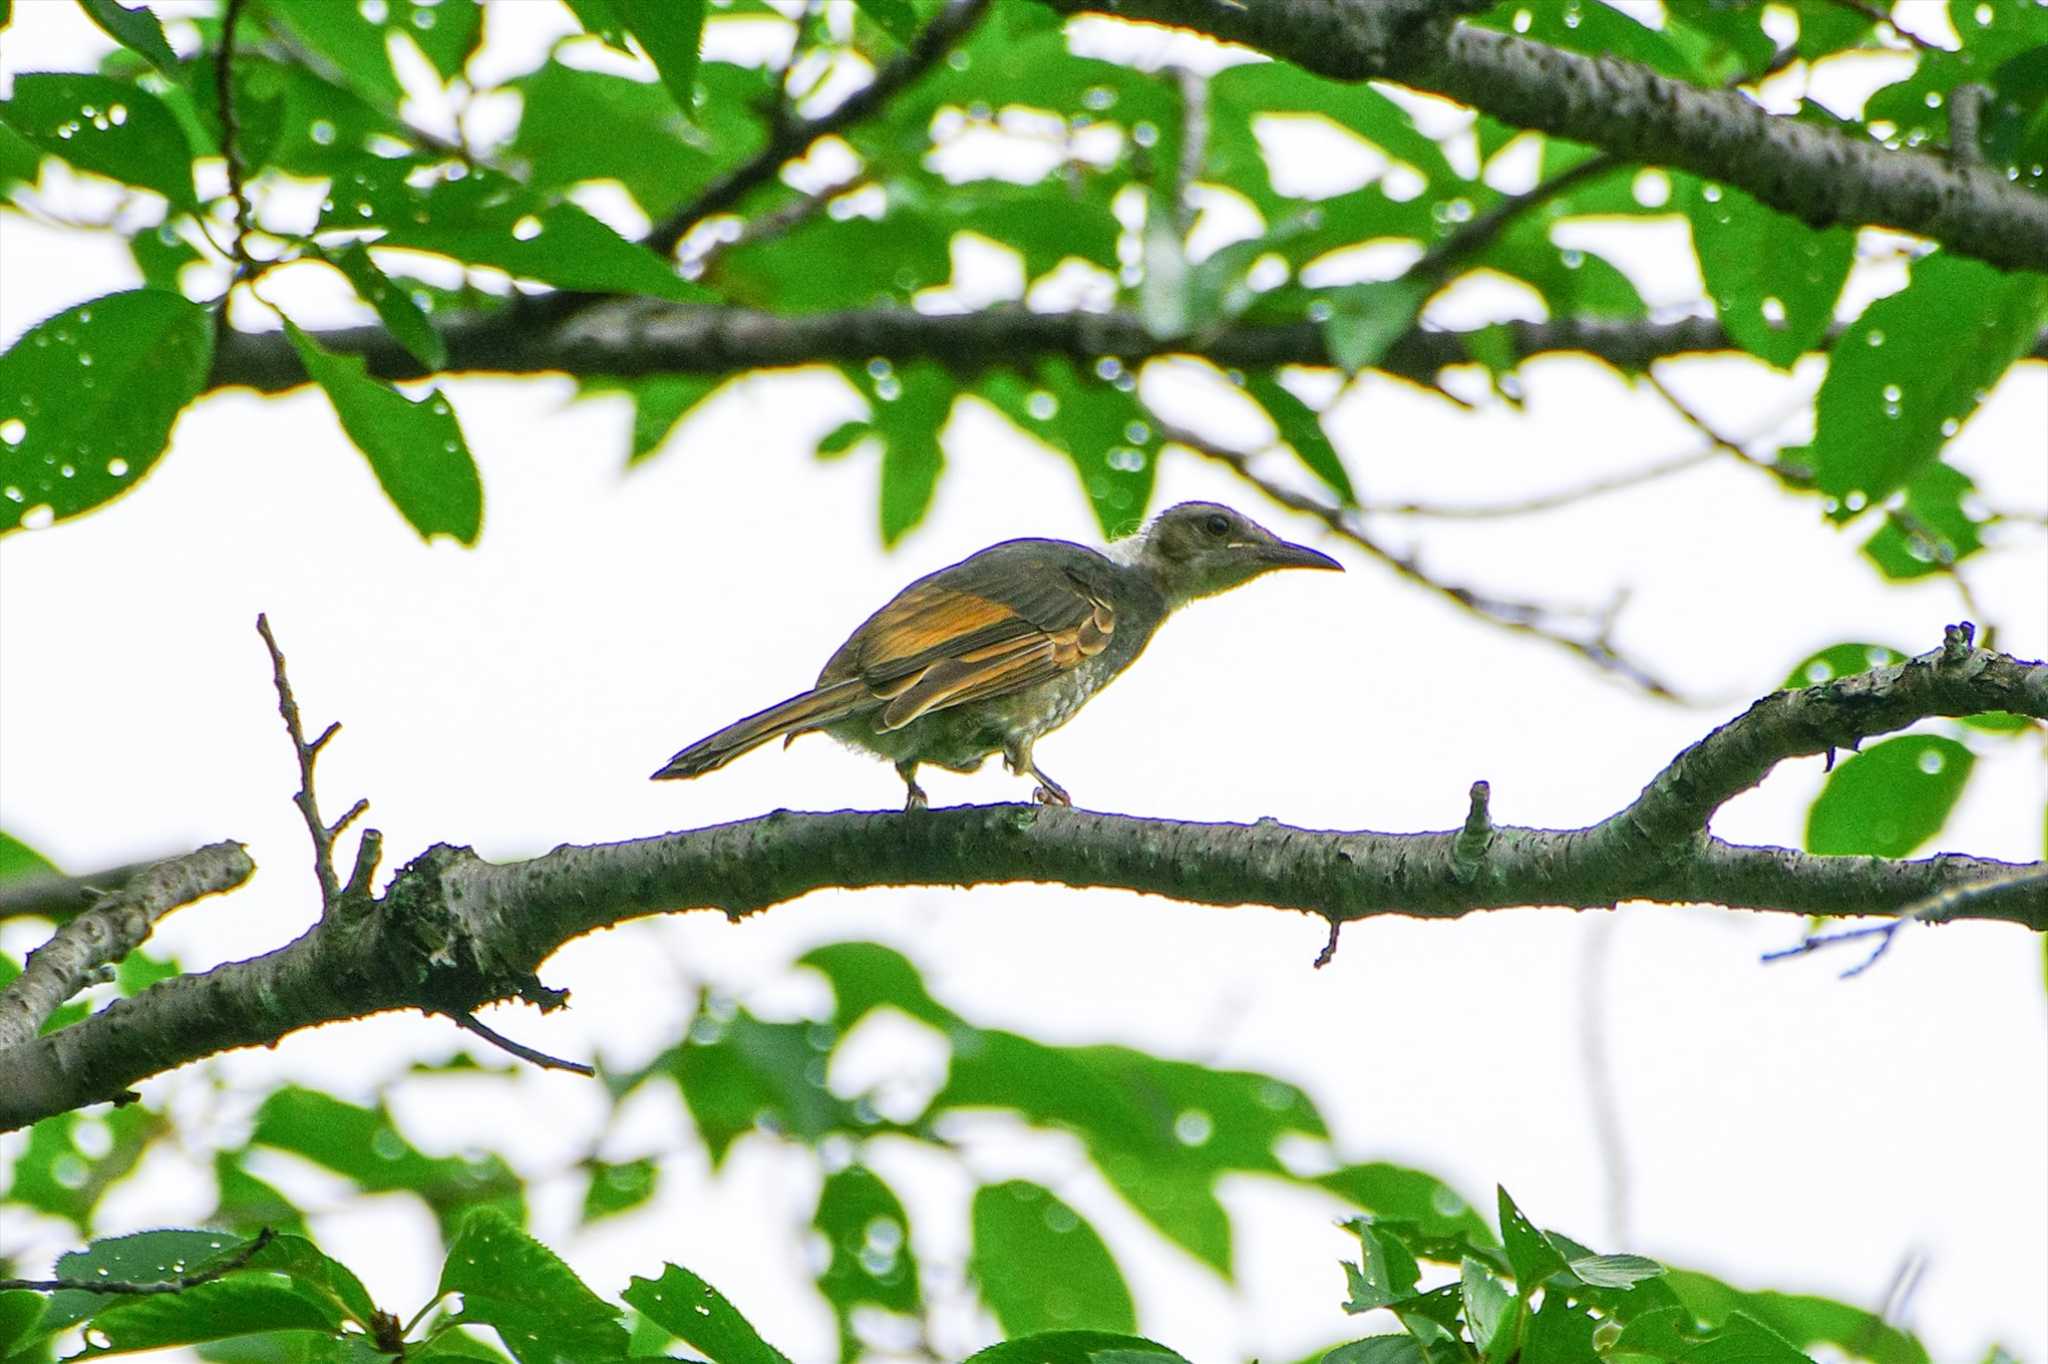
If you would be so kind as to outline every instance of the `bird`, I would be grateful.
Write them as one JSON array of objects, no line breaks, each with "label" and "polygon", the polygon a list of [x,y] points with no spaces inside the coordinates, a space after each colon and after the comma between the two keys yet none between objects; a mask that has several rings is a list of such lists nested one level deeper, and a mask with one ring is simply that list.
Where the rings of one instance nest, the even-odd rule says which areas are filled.
[{"label": "bird", "polygon": [[894,764],[907,789],[905,810],[926,808],[928,797],[916,778],[921,764],[970,773],[999,751],[1011,773],[1036,779],[1033,800],[1046,805],[1071,806],[1071,794],[1038,765],[1033,746],[1136,660],[1166,617],[1189,602],[1237,587],[1272,570],[1291,568],[1342,570],[1340,562],[1310,547],[1285,541],[1233,508],[1212,502],[1183,502],[1160,513],[1142,531],[1101,550],[1053,538],[1006,540],[914,581],[862,623],[826,663],[813,688],[732,723],[683,749],[651,776],[655,780],[694,778],[773,740],[818,731]]}]

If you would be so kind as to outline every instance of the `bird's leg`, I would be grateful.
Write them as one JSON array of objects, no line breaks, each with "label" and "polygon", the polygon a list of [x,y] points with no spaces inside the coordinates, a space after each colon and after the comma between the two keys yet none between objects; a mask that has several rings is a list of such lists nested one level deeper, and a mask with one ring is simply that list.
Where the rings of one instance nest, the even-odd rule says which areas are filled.
[{"label": "bird's leg", "polygon": [[1005,746],[1005,764],[1011,772],[1020,775],[1029,774],[1040,784],[1033,790],[1033,801],[1046,805],[1069,806],[1073,803],[1067,790],[1043,772],[1036,764],[1032,752],[1032,739],[1013,740]]},{"label": "bird's leg", "polygon": [[914,760],[907,760],[896,764],[896,770],[906,784],[907,790],[905,811],[928,809],[928,795],[915,779],[915,772],[919,764]]}]

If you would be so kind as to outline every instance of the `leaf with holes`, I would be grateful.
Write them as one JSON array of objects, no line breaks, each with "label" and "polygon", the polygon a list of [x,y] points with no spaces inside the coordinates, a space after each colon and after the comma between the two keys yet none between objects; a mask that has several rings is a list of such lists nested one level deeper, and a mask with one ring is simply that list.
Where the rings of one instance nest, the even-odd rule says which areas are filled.
[{"label": "leaf with holes", "polygon": [[77,168],[162,194],[178,207],[196,204],[191,172],[193,151],[175,117],[160,99],[132,83],[89,73],[27,73],[15,77],[12,97],[0,104],[0,120],[36,148]]},{"label": "leaf with holes", "polygon": [[1805,841],[1806,850],[1818,854],[1905,857],[1935,835],[1941,828],[1960,795],[1974,762],[1974,753],[1958,741],[1940,736],[1915,734],[1887,739],[1839,763],[1809,810]]},{"label": "leaf with holes", "polygon": [[1048,1189],[1029,1181],[1013,1180],[977,1189],[970,1208],[973,1242],[968,1268],[1005,1334],[1016,1336],[1035,1331],[1085,1329],[1128,1333],[1136,1328],[1131,1294],[1115,1261],[1095,1229]]},{"label": "leaf with holes", "polygon": [[751,1324],[714,1287],[686,1269],[669,1264],[657,1281],[635,1277],[622,1295],[625,1302],[667,1332],[705,1354],[713,1364],[790,1364],[785,1356],[763,1339]]},{"label": "leaf with holes", "polygon": [[0,531],[66,518],[96,507],[133,486],[162,453],[177,415],[203,388],[211,362],[214,334],[211,314],[178,295],[157,289],[111,294],[71,308],[30,329],[0,359]]},{"label": "leaf with holes", "polygon": [[363,358],[329,352],[288,320],[286,332],[310,375],[328,395],[344,431],[365,456],[386,494],[424,540],[443,533],[466,545],[473,544],[481,530],[482,483],[453,411],[437,388],[417,402],[369,375]]},{"label": "leaf with holes", "polygon": [[1863,547],[1863,553],[1888,580],[1908,580],[1944,572],[1984,547],[1979,520],[1970,516],[1969,505],[1976,491],[1970,478],[1951,466],[1939,461],[1928,466],[1906,486],[1902,503],[1887,510],[1884,522]]}]

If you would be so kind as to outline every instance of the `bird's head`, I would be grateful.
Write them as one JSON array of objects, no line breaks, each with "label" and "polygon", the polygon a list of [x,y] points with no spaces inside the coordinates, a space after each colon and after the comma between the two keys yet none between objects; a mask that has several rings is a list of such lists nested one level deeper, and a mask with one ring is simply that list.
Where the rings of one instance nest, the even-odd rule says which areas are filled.
[{"label": "bird's head", "polygon": [[1230,507],[1208,502],[1187,502],[1171,507],[1155,518],[1126,550],[1127,562],[1151,574],[1172,607],[1233,588],[1267,571],[1284,568],[1342,569],[1339,561],[1305,546],[1285,541]]}]

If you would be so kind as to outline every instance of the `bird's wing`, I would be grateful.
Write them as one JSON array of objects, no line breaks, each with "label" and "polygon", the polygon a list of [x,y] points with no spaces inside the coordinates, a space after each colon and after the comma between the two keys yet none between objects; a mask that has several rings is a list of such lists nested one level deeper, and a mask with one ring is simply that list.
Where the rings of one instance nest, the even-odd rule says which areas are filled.
[{"label": "bird's wing", "polygon": [[1062,673],[1108,647],[1117,616],[1100,574],[1078,572],[1060,554],[1035,550],[1026,543],[998,547],[912,585],[861,627],[827,668],[826,675],[858,676],[884,705],[876,723],[883,730],[900,728],[931,711],[1020,691]]}]

